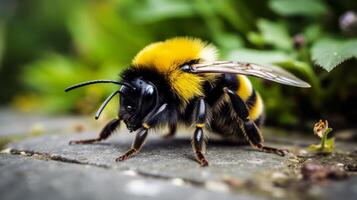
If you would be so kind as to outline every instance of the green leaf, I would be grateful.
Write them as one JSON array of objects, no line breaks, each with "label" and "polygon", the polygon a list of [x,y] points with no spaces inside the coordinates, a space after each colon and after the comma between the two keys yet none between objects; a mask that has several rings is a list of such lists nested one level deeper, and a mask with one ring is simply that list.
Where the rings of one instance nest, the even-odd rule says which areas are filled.
[{"label": "green leaf", "polygon": [[303,16],[312,17],[324,15],[327,11],[328,9],[324,2],[320,0],[271,0],[269,3],[269,7],[276,13],[283,16]]},{"label": "green leaf", "polygon": [[332,132],[333,129],[331,128],[327,128],[325,132],[326,136],[327,135],[331,132]]},{"label": "green leaf", "polygon": [[229,24],[239,32],[245,33],[252,29],[253,24],[254,22],[252,15],[252,10],[248,9],[247,8],[244,2],[245,1],[229,0],[221,0],[217,1],[207,1],[205,2],[209,3],[216,12],[225,19],[226,19]]},{"label": "green leaf", "polygon": [[312,151],[316,151],[326,153],[332,153],[334,149],[334,138],[330,138],[325,141],[325,145],[324,148],[322,148],[321,143],[317,145],[313,144],[308,146],[308,150]]},{"label": "green leaf", "polygon": [[313,144],[308,146],[308,150],[313,151],[320,151],[321,149],[321,145],[319,144],[320,145],[315,145]]},{"label": "green leaf", "polygon": [[230,50],[239,48],[243,46],[243,40],[239,35],[231,34],[223,32],[221,33],[217,33],[214,37],[216,43],[225,50],[228,51]]},{"label": "green leaf", "polygon": [[[24,83],[36,97],[41,111],[52,113],[58,113],[72,110],[73,108],[77,109],[80,102],[85,102],[85,108],[91,111],[96,108],[101,98],[113,90],[113,86],[87,87],[72,93],[70,95],[65,93],[64,90],[69,85],[81,82],[85,80],[100,79],[107,76],[110,79],[117,76],[113,72],[118,69],[109,68],[109,66],[103,67],[98,67],[97,70],[81,63],[76,60],[57,54],[48,54],[41,59],[28,64],[25,68],[24,74],[21,76]],[[112,71],[111,77],[106,70],[111,70]],[[92,99],[88,102],[86,98]],[[83,110],[84,113],[89,111]]]},{"label": "green leaf", "polygon": [[258,28],[260,31],[262,36],[267,44],[273,45],[275,47],[279,49],[288,50],[292,49],[292,40],[290,36],[289,35],[287,27],[283,24],[278,22],[274,22],[263,19],[259,19],[257,23]]},{"label": "green leaf", "polygon": [[123,65],[130,63],[131,59],[140,49],[151,41],[150,36],[151,36],[144,27],[130,23],[125,19],[119,17],[115,8],[111,6],[104,6],[102,1],[100,1],[99,5],[95,4],[85,7],[79,9],[71,15],[70,20],[68,20],[68,28],[72,37],[74,45],[79,54],[80,58],[94,65],[99,65],[103,63],[115,63]]},{"label": "green leaf", "polygon": [[313,46],[311,52],[313,60],[315,64],[320,66],[329,72],[335,67],[348,59],[357,58],[357,39],[344,40],[340,40],[329,38],[325,38],[317,41]]},{"label": "green leaf", "polygon": [[134,21],[142,23],[150,23],[168,19],[171,18],[180,18],[191,17],[195,15],[194,9],[191,2],[186,0],[187,1],[171,0],[145,0],[143,1],[130,1],[126,2],[127,4],[127,10],[130,16]]},{"label": "green leaf", "polygon": [[237,60],[246,62],[250,62],[260,64],[271,64],[283,62],[287,61],[291,59],[289,55],[283,52],[279,51],[269,50],[265,50],[243,49],[240,49],[232,51],[228,54],[227,55],[227,59],[230,60]]},{"label": "green leaf", "polygon": [[262,35],[258,33],[254,32],[249,32],[247,35],[247,40],[251,43],[258,47],[263,47],[265,43],[265,41]]},{"label": "green leaf", "polygon": [[334,149],[334,138],[330,138],[326,140],[325,143],[325,147],[324,151],[327,152],[332,152]]},{"label": "green leaf", "polygon": [[308,26],[307,26],[303,32],[303,34],[305,37],[306,41],[310,43],[311,42],[315,41],[319,39],[320,36],[321,38],[322,33],[321,26],[318,24],[313,24]]}]

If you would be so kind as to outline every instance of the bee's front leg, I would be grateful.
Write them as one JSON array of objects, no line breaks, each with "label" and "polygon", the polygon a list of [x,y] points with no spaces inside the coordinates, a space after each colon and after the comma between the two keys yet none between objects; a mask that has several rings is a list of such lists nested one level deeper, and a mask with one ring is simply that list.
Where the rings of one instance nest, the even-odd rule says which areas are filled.
[{"label": "bee's front leg", "polygon": [[144,121],[142,125],[142,126],[137,133],[135,138],[132,144],[132,147],[125,153],[117,158],[116,161],[122,161],[127,159],[133,156],[139,152],[146,140],[147,134],[149,129],[157,123],[160,116],[161,115],[165,112],[167,108],[167,104],[164,104],[156,108],[145,117]]},{"label": "bee's front leg", "polygon": [[138,153],[143,145],[147,137],[148,129],[144,127],[137,132],[134,142],[133,140],[133,143],[131,149],[130,149],[125,153],[117,158],[116,161],[122,161],[127,159]]},{"label": "bee's front leg", "polygon": [[97,138],[92,139],[80,140],[74,140],[69,142],[70,146],[72,144],[90,144],[98,142],[106,139],[117,129],[120,124],[120,120],[119,118],[111,120],[109,123],[106,124],[106,125],[99,134]]},{"label": "bee's front leg", "polygon": [[196,106],[196,129],[192,138],[191,144],[194,151],[195,152],[197,161],[199,162],[201,166],[208,166],[208,162],[204,156],[206,143],[206,138],[203,131],[203,127],[205,126],[206,116],[207,111],[206,110],[206,104],[203,98],[200,98]]}]

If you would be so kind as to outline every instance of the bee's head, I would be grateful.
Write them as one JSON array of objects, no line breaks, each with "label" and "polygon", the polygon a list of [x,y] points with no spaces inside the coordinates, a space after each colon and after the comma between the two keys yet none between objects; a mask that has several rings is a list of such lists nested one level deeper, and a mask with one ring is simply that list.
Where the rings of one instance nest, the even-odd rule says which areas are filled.
[{"label": "bee's head", "polygon": [[141,78],[137,78],[130,82],[126,81],[124,82],[120,82],[112,80],[96,80],[84,82],[71,86],[65,89],[66,92],[70,91],[77,88],[93,84],[102,83],[110,83],[114,84],[121,85],[120,89],[115,91],[105,100],[96,113],[95,118],[98,119],[103,110],[111,99],[118,94],[120,94],[120,103],[119,118],[123,120],[127,126],[130,131],[134,131],[141,127],[143,121],[150,111],[154,109],[157,105],[159,100],[158,93],[156,86],[150,82],[146,81]]},{"label": "bee's head", "polygon": [[127,127],[130,131],[134,131],[141,127],[142,123],[144,119],[148,114],[154,108],[158,102],[158,94],[155,85],[150,82],[138,78],[129,83],[131,87],[122,86],[120,90],[120,104],[119,117],[123,120]]}]

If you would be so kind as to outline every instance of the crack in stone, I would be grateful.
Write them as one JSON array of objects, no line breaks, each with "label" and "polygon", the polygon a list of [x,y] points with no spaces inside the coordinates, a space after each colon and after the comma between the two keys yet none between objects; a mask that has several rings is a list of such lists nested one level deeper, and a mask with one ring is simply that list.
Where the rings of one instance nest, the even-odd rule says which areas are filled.
[{"label": "crack in stone", "polygon": [[[84,165],[88,165],[96,167],[105,169],[118,170],[118,168],[110,166],[111,165],[100,164],[89,162],[85,162],[74,159],[70,159],[62,156],[48,153],[39,152],[27,150],[21,150],[8,148],[3,150],[0,153],[15,155],[19,155],[33,158],[43,160],[49,160],[66,163]],[[178,179],[182,180],[183,184],[191,185],[196,187],[203,188],[210,190],[213,190],[207,187],[209,181],[205,182],[204,182],[193,180],[182,178],[174,178],[166,176],[154,174],[146,173],[148,172],[137,171],[127,168],[128,169],[121,170],[119,170],[125,174],[134,175],[138,175],[142,177],[148,178],[159,179],[163,180],[170,181],[173,183],[177,182]],[[227,186],[229,186],[229,185],[223,182],[219,182]],[[132,173],[125,173],[127,172],[131,171],[130,172]]]},{"label": "crack in stone", "polygon": [[111,168],[109,167],[111,166],[101,164],[97,164],[88,162],[83,162],[73,159],[65,158],[65,157],[53,154],[39,152],[26,150],[8,149],[4,149],[4,150],[0,152],[14,155],[20,155],[30,157],[32,157],[45,160],[50,160],[67,163],[85,165],[89,165],[107,169]]},{"label": "crack in stone", "polygon": [[[0,153],[30,157],[34,159],[43,160],[48,160],[66,163],[82,165],[87,165],[104,169],[115,170],[125,175],[132,176],[136,176],[144,178],[150,178],[165,181],[172,185],[181,186],[185,185],[203,189],[210,191],[229,193],[244,193],[246,194],[253,193],[257,196],[274,198],[282,195],[285,197],[294,197],[295,194],[298,200],[301,197],[310,197],[311,193],[304,194],[300,194],[299,189],[302,183],[296,182],[287,176],[285,180],[292,185],[285,188],[278,187],[279,182],[269,181],[272,177],[272,174],[266,174],[258,179],[249,179],[241,182],[233,178],[231,179],[228,177],[221,180],[213,181],[209,180],[205,181],[200,181],[184,178],[172,177],[163,175],[153,174],[147,172],[143,172],[139,170],[134,170],[129,167],[119,168],[110,165],[93,163],[94,162],[83,161],[67,158],[63,156],[47,153],[33,151],[8,148],[0,151]],[[289,172],[294,173],[294,169],[289,167]],[[294,166],[302,164],[300,163],[293,162]],[[297,184],[298,188],[295,188],[294,184]],[[267,177],[268,181],[264,181]],[[279,171],[278,168],[275,172]]]}]

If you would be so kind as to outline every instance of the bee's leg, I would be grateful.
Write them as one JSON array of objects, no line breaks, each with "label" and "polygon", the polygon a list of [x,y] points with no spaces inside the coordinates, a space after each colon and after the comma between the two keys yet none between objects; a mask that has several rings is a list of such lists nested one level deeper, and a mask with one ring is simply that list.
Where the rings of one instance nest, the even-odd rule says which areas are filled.
[{"label": "bee's leg", "polygon": [[148,131],[148,129],[144,127],[137,132],[134,142],[133,140],[133,142],[132,147],[125,153],[117,158],[116,157],[116,161],[122,161],[127,159],[138,153],[146,140],[147,135]]},{"label": "bee's leg", "polygon": [[106,125],[102,130],[98,136],[97,138],[93,139],[82,140],[78,140],[70,141],[69,144],[90,144],[101,141],[106,139],[116,130],[120,123],[120,119],[119,118],[111,120],[109,123],[106,124]]},{"label": "bee's leg", "polygon": [[203,130],[204,124],[205,126],[206,116],[206,105],[204,99],[200,98],[196,106],[196,129],[192,138],[191,144],[194,151],[195,152],[197,161],[199,162],[201,166],[208,166],[208,162],[204,156],[206,143],[206,139]]},{"label": "bee's leg", "polygon": [[167,107],[167,104],[163,104],[163,105],[149,113],[147,117],[145,118],[143,123],[142,126],[137,133],[132,145],[132,147],[125,153],[117,158],[116,157],[116,161],[123,161],[133,156],[139,152],[146,140],[147,134],[149,129],[156,124],[161,114],[166,111]]},{"label": "bee's leg", "polygon": [[166,138],[172,138],[176,133],[177,128],[177,124],[175,123],[171,124],[169,124],[169,132],[162,137]]},{"label": "bee's leg", "polygon": [[233,108],[236,112],[240,119],[239,124],[244,135],[246,139],[247,139],[251,146],[265,152],[274,153],[284,157],[286,149],[284,150],[280,149],[263,145],[263,137],[259,129],[253,121],[249,119],[249,111],[247,106],[243,100],[234,92],[228,88],[224,88],[225,92],[227,93],[230,98],[232,105]]}]

